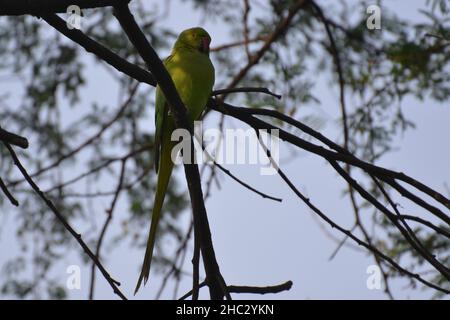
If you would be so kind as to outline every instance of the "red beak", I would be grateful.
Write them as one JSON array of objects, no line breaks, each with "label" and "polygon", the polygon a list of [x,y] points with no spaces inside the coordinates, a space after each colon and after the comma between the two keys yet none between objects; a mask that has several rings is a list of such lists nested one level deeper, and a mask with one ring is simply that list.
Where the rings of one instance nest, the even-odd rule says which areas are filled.
[{"label": "red beak", "polygon": [[205,38],[202,38],[201,50],[202,52],[207,53],[209,54],[210,50],[210,39],[207,37],[203,37]]}]

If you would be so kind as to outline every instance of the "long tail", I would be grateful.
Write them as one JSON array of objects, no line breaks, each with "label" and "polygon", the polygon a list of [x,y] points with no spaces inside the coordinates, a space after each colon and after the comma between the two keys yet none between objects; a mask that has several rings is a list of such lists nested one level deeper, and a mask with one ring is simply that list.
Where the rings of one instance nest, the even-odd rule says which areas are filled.
[{"label": "long tail", "polygon": [[136,294],[140,287],[142,282],[146,283],[149,277],[150,269],[154,246],[157,228],[161,215],[161,211],[165,195],[170,178],[173,167],[173,163],[171,159],[171,143],[164,143],[159,164],[158,177],[156,191],[152,213],[151,225],[144,258],[142,269],[136,286],[134,294]]}]

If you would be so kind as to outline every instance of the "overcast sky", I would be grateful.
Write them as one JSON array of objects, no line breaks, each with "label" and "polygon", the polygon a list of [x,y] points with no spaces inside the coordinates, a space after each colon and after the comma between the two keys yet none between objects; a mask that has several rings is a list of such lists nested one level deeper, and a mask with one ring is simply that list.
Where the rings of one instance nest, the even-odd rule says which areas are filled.
[{"label": "overcast sky", "polygon": [[[382,290],[369,290],[366,285],[368,266],[373,265],[373,257],[362,251],[344,247],[332,261],[328,260],[337,245],[328,235],[341,239],[342,235],[314,217],[313,213],[296,197],[278,176],[260,176],[258,166],[227,166],[232,172],[262,191],[284,199],[282,203],[270,201],[248,191],[227,177],[222,178],[221,189],[214,188],[212,197],[206,203],[216,255],[223,275],[228,284],[264,286],[277,284],[290,280],[294,283],[291,290],[274,295],[233,295],[237,299],[386,299]],[[389,168],[402,171],[445,193],[444,183],[450,183],[450,154],[448,146],[450,135],[450,110],[448,106],[430,101],[424,103],[407,98],[402,105],[403,111],[418,127],[396,138],[394,144],[399,149],[381,159],[379,164]],[[342,198],[342,191],[346,185],[321,158],[299,151],[296,159],[282,162],[281,166],[300,190],[308,195],[313,203],[342,225],[351,226],[353,215],[348,198]],[[105,247],[107,259],[104,263],[113,277],[121,281],[123,292],[131,299],[145,249],[131,249],[127,242],[117,247]],[[113,105],[117,102],[117,96],[110,93],[119,89],[105,68],[95,64],[87,52],[82,52],[86,56],[89,82],[84,90],[83,99]],[[342,141],[341,132],[337,121],[339,114],[337,87],[330,88],[327,79],[318,78],[314,91],[321,98],[321,106],[314,106],[327,122],[320,131],[333,140]],[[200,17],[185,13],[193,11],[184,2],[172,0],[170,4],[170,13],[167,23],[173,30],[180,31],[191,26],[202,25]],[[13,232],[14,215],[9,214],[2,221],[3,227],[0,236],[0,265],[15,255],[18,249]],[[424,1],[397,0],[384,2],[400,16],[415,21],[422,19],[417,10],[423,6]],[[419,290],[411,291],[404,288],[409,282],[402,280],[391,281],[391,288],[396,298],[429,298],[433,292]],[[228,31],[222,25],[209,22],[203,25],[212,36],[214,46],[225,43],[230,39]],[[127,198],[121,197],[107,240],[117,234],[121,219],[127,215]],[[78,254],[70,253],[54,271],[64,284],[68,265],[82,265]],[[83,299],[87,297],[90,267],[82,266],[82,290],[69,290],[69,298]],[[135,298],[153,298],[158,290],[161,279],[158,275],[154,275]],[[103,299],[116,298],[108,284],[98,274],[96,297]],[[180,286],[178,296],[189,290],[192,284],[191,277],[185,277]],[[107,199],[96,202],[96,206],[102,213],[110,203]],[[225,125],[229,128],[247,128],[237,121],[228,121]],[[191,271],[190,260],[193,253],[189,250],[184,269]],[[173,288],[170,284],[162,298],[172,298]],[[395,198],[407,210],[412,209],[404,199]],[[152,112],[146,122],[153,131]],[[207,298],[207,289],[202,289],[200,297]],[[281,158],[290,152],[282,147]],[[187,223],[190,210],[182,217]],[[154,94],[154,89],[148,88],[149,96]],[[77,230],[83,231],[83,225],[76,225]]]}]

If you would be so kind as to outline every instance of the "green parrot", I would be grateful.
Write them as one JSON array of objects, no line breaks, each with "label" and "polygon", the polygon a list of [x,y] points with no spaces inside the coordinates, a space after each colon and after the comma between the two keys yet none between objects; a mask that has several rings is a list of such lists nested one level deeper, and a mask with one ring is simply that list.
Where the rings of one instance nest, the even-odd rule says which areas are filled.
[{"label": "green parrot", "polygon": [[[209,56],[210,35],[202,28],[197,27],[185,30],[178,36],[170,55],[163,62],[175,85],[180,97],[187,109],[188,120],[193,122],[199,118],[205,108],[213,87],[215,79],[215,71]],[[158,177],[152,213],[151,225],[141,273],[134,294],[139,290],[143,279],[145,285],[149,276],[157,228],[161,215],[161,210],[173,167],[171,156],[172,148],[176,145],[177,141],[171,141],[171,134],[176,127],[165,98],[159,86],[156,87],[155,120],[155,167]]]}]

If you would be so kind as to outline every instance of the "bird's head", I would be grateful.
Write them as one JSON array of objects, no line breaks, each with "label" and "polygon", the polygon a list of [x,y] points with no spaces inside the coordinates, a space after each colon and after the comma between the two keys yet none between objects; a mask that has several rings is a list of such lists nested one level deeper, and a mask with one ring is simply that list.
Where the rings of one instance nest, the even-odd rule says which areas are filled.
[{"label": "bird's head", "polygon": [[202,28],[198,27],[187,29],[181,32],[175,44],[175,48],[180,47],[187,47],[191,49],[196,50],[202,53],[209,55],[210,46],[211,38],[207,31]]}]

